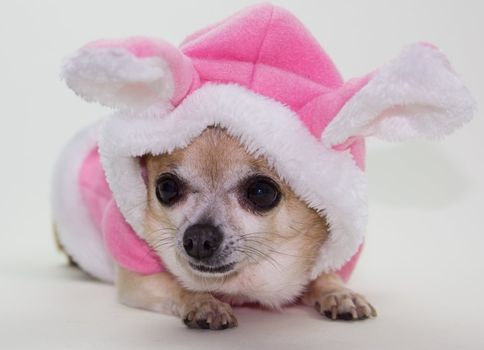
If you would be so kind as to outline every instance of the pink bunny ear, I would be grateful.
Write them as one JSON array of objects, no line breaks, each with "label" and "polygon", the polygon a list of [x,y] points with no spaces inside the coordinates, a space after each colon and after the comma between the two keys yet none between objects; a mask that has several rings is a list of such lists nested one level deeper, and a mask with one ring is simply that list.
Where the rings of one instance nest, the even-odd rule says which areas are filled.
[{"label": "pink bunny ear", "polygon": [[191,60],[172,45],[162,40],[138,37],[116,40],[102,40],[91,43],[80,49],[66,61],[63,67],[62,75],[68,86],[87,101],[100,103],[107,106],[122,110],[141,111],[153,106],[159,107],[163,110],[170,109],[186,96],[190,89],[198,80],[198,76],[193,67]]},{"label": "pink bunny ear", "polygon": [[422,138],[434,139],[449,134],[472,118],[476,108],[474,100],[462,82],[453,71],[444,55],[430,44],[415,44],[406,48],[397,58],[370,75],[368,82],[345,103],[338,113],[325,129],[321,137],[326,146],[330,147],[343,143],[349,138],[355,136],[375,136],[388,141],[401,141],[409,139]]}]

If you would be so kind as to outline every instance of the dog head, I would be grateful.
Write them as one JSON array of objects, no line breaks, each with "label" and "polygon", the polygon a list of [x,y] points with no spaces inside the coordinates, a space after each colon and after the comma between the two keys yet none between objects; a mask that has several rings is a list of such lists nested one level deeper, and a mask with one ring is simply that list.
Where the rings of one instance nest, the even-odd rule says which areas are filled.
[{"label": "dog head", "polygon": [[[219,128],[208,128],[188,146],[168,154],[146,157],[148,200],[145,223],[146,240],[159,255],[168,268],[184,283],[193,289],[226,292],[239,295],[244,294],[244,288],[262,289],[275,274],[275,280],[283,281],[286,286],[296,286],[307,279],[312,266],[327,235],[326,221],[297,197],[289,187],[268,164],[264,158],[250,155],[238,141]],[[251,282],[248,287],[248,275]]]}]

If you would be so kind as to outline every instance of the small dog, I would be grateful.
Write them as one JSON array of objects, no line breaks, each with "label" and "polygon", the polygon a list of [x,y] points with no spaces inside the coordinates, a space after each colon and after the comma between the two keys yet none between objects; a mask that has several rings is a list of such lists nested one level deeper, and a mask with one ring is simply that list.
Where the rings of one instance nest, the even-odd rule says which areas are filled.
[{"label": "small dog", "polygon": [[343,283],[356,263],[366,229],[367,191],[364,172],[365,138],[372,136],[394,141],[421,138],[432,139],[446,135],[470,120],[475,110],[474,100],[445,57],[435,46],[420,43],[408,46],[395,59],[364,77],[343,81],[332,61],[302,24],[290,12],[266,3],[247,9],[189,36],[178,48],[161,39],[139,37],[91,42],[74,53],[65,63],[61,74],[70,88],[86,100],[114,108],[115,112],[96,127],[86,129],[67,146],[57,165],[53,189],[54,220],[59,231],[59,240],[72,260],[91,275],[110,282],[114,279],[113,263],[117,265],[116,283],[120,301],[130,306],[179,315],[189,328],[224,329],[238,325],[230,305],[253,303],[276,309],[299,300],[331,319],[358,320],[376,316],[375,310],[364,297],[347,289]]}]

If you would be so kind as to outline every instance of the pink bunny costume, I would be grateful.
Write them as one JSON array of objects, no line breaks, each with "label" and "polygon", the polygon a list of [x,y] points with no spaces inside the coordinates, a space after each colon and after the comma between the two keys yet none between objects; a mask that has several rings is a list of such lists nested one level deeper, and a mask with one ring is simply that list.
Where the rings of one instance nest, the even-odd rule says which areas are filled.
[{"label": "pink bunny costume", "polygon": [[365,136],[375,136],[385,140],[396,141],[418,138],[438,138],[451,132],[471,119],[475,108],[474,101],[441,52],[429,44],[417,44],[406,47],[397,58],[366,76],[345,82],[325,52],[299,21],[284,9],[265,4],[249,8],[188,37],[178,48],[162,40],[138,37],[120,40],[100,40],[81,48],[64,65],[63,76],[68,86],[87,101],[93,101],[114,108],[115,112],[100,123],[84,130],[66,147],[54,172],[53,211],[61,242],[77,263],[92,275],[107,281],[113,281],[113,260],[125,268],[145,275],[163,271],[163,264],[143,240],[143,223],[147,194],[140,157],[148,153],[159,154],[182,148],[209,126],[219,125],[238,138],[248,151],[263,154],[281,177],[287,181],[298,196],[328,220],[330,233],[311,272],[314,279],[322,272],[337,271],[347,280],[355,264],[363,241],[367,218],[367,191],[364,170]]}]

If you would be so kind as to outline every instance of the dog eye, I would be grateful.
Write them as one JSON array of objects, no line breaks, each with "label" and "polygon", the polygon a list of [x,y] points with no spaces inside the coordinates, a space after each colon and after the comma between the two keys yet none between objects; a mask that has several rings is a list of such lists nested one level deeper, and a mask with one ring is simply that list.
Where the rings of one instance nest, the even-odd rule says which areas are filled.
[{"label": "dog eye", "polygon": [[245,195],[248,202],[255,210],[260,211],[266,211],[276,207],[280,199],[280,192],[278,187],[273,180],[267,177],[258,176],[251,179],[249,179],[246,185],[246,191]]},{"label": "dog eye", "polygon": [[167,173],[162,175],[157,179],[156,186],[156,194],[157,198],[162,204],[167,205],[171,205],[175,203],[181,196],[181,185],[180,181],[176,176],[172,174]]}]

